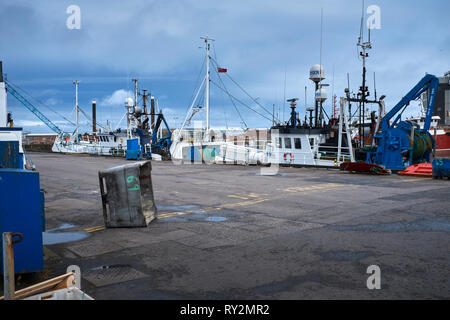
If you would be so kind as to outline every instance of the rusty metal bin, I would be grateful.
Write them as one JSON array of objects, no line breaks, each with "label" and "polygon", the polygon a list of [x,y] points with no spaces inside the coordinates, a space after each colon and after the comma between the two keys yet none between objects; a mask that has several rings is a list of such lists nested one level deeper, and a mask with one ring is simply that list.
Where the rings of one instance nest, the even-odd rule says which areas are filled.
[{"label": "rusty metal bin", "polygon": [[151,177],[151,161],[141,161],[134,163],[111,168],[99,172],[99,178],[103,209],[103,214],[106,227],[146,227],[156,216],[156,207],[154,201],[153,189]]}]

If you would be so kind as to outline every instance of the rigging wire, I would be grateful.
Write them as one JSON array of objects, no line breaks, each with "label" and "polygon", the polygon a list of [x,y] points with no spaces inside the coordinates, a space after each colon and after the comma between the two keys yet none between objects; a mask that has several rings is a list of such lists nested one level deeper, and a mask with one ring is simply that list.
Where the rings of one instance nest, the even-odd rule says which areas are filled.
[{"label": "rigging wire", "polygon": [[[273,120],[269,118],[257,111],[252,108],[246,104],[229,93],[228,93],[230,97],[231,97],[241,104],[243,105],[254,112],[266,119],[270,121],[272,121]],[[221,87],[215,82],[212,79],[211,82],[212,83],[217,87],[223,91],[227,93],[226,90]]]},{"label": "rigging wire", "polygon": [[28,96],[30,98],[41,105],[47,108],[73,125],[75,125],[75,123],[71,121],[59,113],[55,110],[51,108],[40,100],[31,95],[30,93],[19,86],[19,85],[11,83],[10,79],[9,81],[8,79],[8,84],[17,90],[18,89],[24,93],[26,93]]},{"label": "rigging wire", "polygon": [[285,120],[285,113],[286,97],[286,73],[287,73],[286,69],[286,65],[285,65],[284,82],[284,88],[283,105],[283,124]]},{"label": "rigging wire", "polygon": [[245,127],[248,129],[248,127],[246,123],[238,109],[235,103],[231,97],[231,96],[227,89],[216,68],[215,70],[218,77],[225,90],[225,92],[228,96],[240,118]]},{"label": "rigging wire", "polygon": [[122,117],[117,124],[114,130],[115,132],[117,130],[124,118],[127,114],[127,112],[125,112]]},{"label": "rigging wire", "polygon": [[[70,118],[75,110],[76,107],[74,106],[71,111],[69,115],[69,119]],[[63,124],[61,127],[61,131],[65,132],[66,124]]]},{"label": "rigging wire", "polygon": [[[241,122],[248,130],[248,127],[238,109],[233,100],[229,97],[227,88],[226,87],[216,68],[215,67],[215,71],[216,73],[218,78],[226,91],[229,98],[235,109],[241,120]],[[217,61],[217,57],[215,47],[215,45],[213,41],[212,43],[214,58],[214,60]],[[226,115],[226,111],[224,109],[224,114],[225,122],[227,130],[228,130],[228,127]]]},{"label": "rigging wire", "polygon": [[[192,101],[195,95],[196,91],[196,90],[198,87],[199,80],[205,66],[206,55],[202,61],[201,67],[196,80],[196,84],[195,86],[192,94],[189,101]],[[189,108],[191,107],[188,107],[186,111],[186,113],[189,112]]]},{"label": "rigging wire", "polygon": [[[240,85],[227,73],[226,72],[226,76],[237,86],[254,102],[270,115],[272,116],[272,113],[269,111],[263,106],[254,98]],[[217,68],[219,68],[219,66],[216,60],[215,59],[211,59]]]},{"label": "rigging wire", "polygon": [[[81,112],[87,119],[88,120],[89,120],[91,124],[92,122],[92,118],[89,117],[83,109],[79,106],[78,107],[79,111],[81,111]],[[97,125],[102,128],[106,130],[107,130],[103,125],[98,122],[96,122]]]}]

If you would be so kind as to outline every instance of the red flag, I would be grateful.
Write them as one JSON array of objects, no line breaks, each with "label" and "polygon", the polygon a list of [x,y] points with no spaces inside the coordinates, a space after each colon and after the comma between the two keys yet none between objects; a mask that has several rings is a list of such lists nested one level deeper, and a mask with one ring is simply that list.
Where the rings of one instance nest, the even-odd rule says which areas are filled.
[{"label": "red flag", "polygon": [[218,68],[218,72],[221,73],[226,73],[227,71],[227,69],[225,68]]}]

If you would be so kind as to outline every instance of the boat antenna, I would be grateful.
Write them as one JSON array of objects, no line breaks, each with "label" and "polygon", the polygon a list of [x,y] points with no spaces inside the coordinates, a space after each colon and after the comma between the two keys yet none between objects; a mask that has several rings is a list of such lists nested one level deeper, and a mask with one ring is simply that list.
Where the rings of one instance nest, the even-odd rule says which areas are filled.
[{"label": "boat antenna", "polygon": [[[322,45],[323,29],[323,8],[321,8],[321,21],[320,38],[320,65],[322,68]],[[320,78],[319,84],[321,83],[321,79]]]},{"label": "boat antenna", "polygon": [[76,118],[76,122],[75,139],[75,143],[79,142],[78,141],[79,127],[79,118],[78,99],[78,88],[79,82],[78,80],[74,80],[73,83],[75,86],[75,100]]},{"label": "boat antenna", "polygon": [[224,115],[226,127],[226,130],[228,130],[228,126],[226,114],[226,111],[224,111]]},{"label": "boat antenna", "polygon": [[272,126],[275,126],[275,104],[273,104],[273,106],[272,111],[273,109],[272,116]]},{"label": "boat antenna", "polygon": [[[322,71],[321,71],[323,67],[322,64],[322,49],[323,31],[323,8],[321,8],[321,18],[320,37],[320,59],[319,57],[320,71],[319,70],[320,74]],[[322,121],[322,114],[323,112],[322,101],[320,101],[320,111],[319,116],[320,124]],[[322,79],[322,73],[319,78],[319,82],[318,87],[321,91],[322,88],[322,83],[321,85]],[[317,120],[316,118],[316,122],[317,124]]]},{"label": "boat antenna", "polygon": [[[336,98],[334,92],[335,73],[335,66],[333,63],[332,76],[332,102],[333,114],[333,118],[336,119]],[[335,121],[334,119],[333,121]]]},{"label": "boat antenna", "polygon": [[286,96],[286,74],[287,72],[286,68],[286,64],[285,66],[284,83],[284,88],[283,105],[283,124],[285,120],[285,112]]},{"label": "boat antenna", "polygon": [[307,107],[307,86],[305,86],[305,111]]},{"label": "boat antenna", "polygon": [[364,0],[362,0],[362,12],[360,24],[360,35],[358,39],[358,45],[360,45],[363,41],[363,29],[364,13]]},{"label": "boat antenna", "polygon": [[[349,73],[347,73],[347,82],[348,98],[350,95],[350,86]],[[349,118],[350,122],[352,120],[351,103],[352,102],[348,101],[349,107]]]},{"label": "boat antenna", "polygon": [[376,83],[376,76],[374,71],[373,75],[374,79],[374,99],[376,102],[377,98]]}]

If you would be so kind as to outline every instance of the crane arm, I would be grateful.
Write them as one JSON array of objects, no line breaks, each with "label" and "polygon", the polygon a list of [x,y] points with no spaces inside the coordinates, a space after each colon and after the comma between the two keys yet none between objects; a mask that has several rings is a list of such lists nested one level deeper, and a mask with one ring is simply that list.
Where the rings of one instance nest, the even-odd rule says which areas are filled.
[{"label": "crane arm", "polygon": [[153,130],[152,137],[152,145],[156,144],[157,140],[157,133],[161,124],[162,120],[163,121],[167,129],[169,134],[169,138],[171,138],[172,134],[170,129],[161,111],[158,115],[158,117],[155,125]]},{"label": "crane arm", "polygon": [[382,119],[382,132],[396,125],[400,118],[401,112],[390,126],[389,122],[402,108],[405,109],[409,105],[410,101],[415,100],[424,92],[430,88],[430,92],[427,105],[425,121],[423,130],[427,131],[429,129],[434,108],[435,99],[439,83],[438,77],[428,74],[420,80],[401,100],[398,104],[391,109]]},{"label": "crane arm", "polygon": [[50,128],[50,129],[58,134],[62,134],[64,132],[52,122],[43,114],[30,102],[21,94],[9,83],[5,80],[6,87],[8,91],[12,95],[28,109],[34,114]]}]

